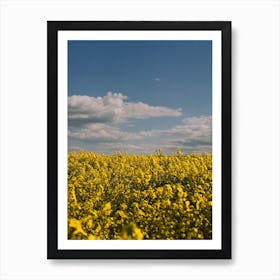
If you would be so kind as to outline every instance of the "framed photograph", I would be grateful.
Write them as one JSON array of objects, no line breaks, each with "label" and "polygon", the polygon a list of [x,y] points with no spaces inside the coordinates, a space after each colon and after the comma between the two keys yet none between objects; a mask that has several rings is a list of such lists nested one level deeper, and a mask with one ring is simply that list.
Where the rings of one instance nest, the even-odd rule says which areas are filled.
[{"label": "framed photograph", "polygon": [[48,259],[231,259],[231,21],[141,22],[49,21],[47,25],[48,31],[48,195]]}]

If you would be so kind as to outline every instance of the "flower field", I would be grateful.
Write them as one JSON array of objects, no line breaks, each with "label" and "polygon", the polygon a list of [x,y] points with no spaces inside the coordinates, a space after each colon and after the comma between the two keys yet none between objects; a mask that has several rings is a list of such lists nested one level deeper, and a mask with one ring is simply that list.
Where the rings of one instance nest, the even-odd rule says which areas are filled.
[{"label": "flower field", "polygon": [[90,239],[94,240],[103,239],[207,239],[212,239],[212,154],[197,154],[185,155],[180,151],[173,155],[165,155],[160,152],[149,155],[139,155],[118,153],[111,155],[105,155],[88,152],[69,152],[68,157],[68,239]]}]

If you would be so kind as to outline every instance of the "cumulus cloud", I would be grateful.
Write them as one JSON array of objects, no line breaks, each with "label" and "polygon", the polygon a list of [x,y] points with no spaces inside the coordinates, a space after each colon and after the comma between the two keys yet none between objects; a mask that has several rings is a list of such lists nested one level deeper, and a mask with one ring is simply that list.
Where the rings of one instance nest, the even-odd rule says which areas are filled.
[{"label": "cumulus cloud", "polygon": [[171,109],[166,107],[160,106],[151,106],[147,104],[140,102],[136,102],[138,103],[127,103],[125,107],[125,111],[127,115],[128,118],[143,119],[145,119],[155,117],[162,117],[166,116],[171,117],[178,117],[182,115],[181,110],[182,109]]},{"label": "cumulus cloud", "polygon": [[162,106],[151,106],[142,102],[127,102],[127,97],[121,93],[110,93],[102,97],[92,97],[84,95],[74,95],[68,97],[68,118],[69,126],[79,127],[89,123],[120,123],[130,119],[146,119],[156,117],[162,117],[166,116],[171,117],[178,117],[182,115],[181,108],[174,109]]},{"label": "cumulus cloud", "polygon": [[199,117],[189,117],[182,120],[182,124],[174,127],[167,133],[174,136],[171,142],[178,145],[187,147],[192,146],[211,146],[212,142],[212,116],[201,116]]},{"label": "cumulus cloud", "polygon": [[211,151],[212,147],[212,116],[194,116],[181,119],[181,123],[173,127],[166,129],[155,129],[132,131],[126,131],[119,125],[129,120],[133,123],[133,119],[144,119],[160,117],[178,117],[182,116],[181,109],[174,109],[162,106],[154,106],[141,102],[128,102],[127,97],[121,93],[109,93],[102,97],[95,97],[76,95],[68,97],[68,117],[69,129],[68,133],[69,141],[69,150],[80,150],[82,146],[100,152],[106,152],[110,153],[119,150],[138,153],[151,153],[160,148],[164,149],[168,153],[174,152],[178,149],[188,152],[197,151],[195,152]]},{"label": "cumulus cloud", "polygon": [[107,124],[99,123],[91,123],[93,124],[88,124],[86,125],[82,128],[78,130],[73,130],[68,132],[68,136],[73,139],[87,141],[94,143],[103,142],[101,143],[108,142],[120,142],[127,141],[138,140],[142,138],[141,133],[134,133],[122,131],[121,129]]},{"label": "cumulus cloud", "polygon": [[132,141],[146,139],[156,136],[162,135],[164,132],[164,130],[145,130],[134,132],[130,132],[124,131],[117,127],[111,125],[100,123],[91,123],[86,125],[80,129],[70,130],[68,132],[68,137],[72,139],[87,141],[94,143],[102,142],[115,143],[127,141]]},{"label": "cumulus cloud", "polygon": [[70,146],[68,147],[69,151],[74,151],[79,152],[83,150],[81,147],[77,146]]},{"label": "cumulus cloud", "polygon": [[104,152],[102,149],[106,149],[107,151],[120,150],[131,152],[134,150],[137,153],[150,153],[159,148],[163,148],[168,153],[174,152],[178,149],[189,152],[196,151],[196,152],[211,151],[212,147],[212,116],[201,116],[199,117],[189,117],[183,119],[181,124],[169,129],[157,129],[143,130],[132,132],[124,131],[120,128],[110,124],[100,123],[95,123],[87,124],[80,129],[69,131],[69,138],[80,141],[85,143],[94,145],[94,147]]},{"label": "cumulus cloud", "polygon": [[206,139],[210,139],[212,135],[212,117],[210,116],[201,116],[199,117],[189,117],[182,120],[182,125],[179,125],[170,130],[170,133],[175,134],[179,136],[181,136],[187,139],[202,138]]},{"label": "cumulus cloud", "polygon": [[121,93],[109,93],[103,97],[95,97],[75,95],[68,97],[68,117],[69,125],[78,126],[83,124],[92,122],[105,123],[119,122],[125,119],[124,105],[124,101],[127,97],[122,95]]}]

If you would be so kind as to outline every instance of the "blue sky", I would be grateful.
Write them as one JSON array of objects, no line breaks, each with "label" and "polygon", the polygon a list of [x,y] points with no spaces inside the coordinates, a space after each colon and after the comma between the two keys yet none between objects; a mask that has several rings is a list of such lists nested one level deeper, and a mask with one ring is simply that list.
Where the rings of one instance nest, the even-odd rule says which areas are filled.
[{"label": "blue sky", "polygon": [[151,153],[160,148],[168,154],[180,149],[185,153],[211,151],[212,121],[212,46],[211,41],[68,41],[68,128],[69,150],[89,150],[109,154],[119,150],[136,153]]}]

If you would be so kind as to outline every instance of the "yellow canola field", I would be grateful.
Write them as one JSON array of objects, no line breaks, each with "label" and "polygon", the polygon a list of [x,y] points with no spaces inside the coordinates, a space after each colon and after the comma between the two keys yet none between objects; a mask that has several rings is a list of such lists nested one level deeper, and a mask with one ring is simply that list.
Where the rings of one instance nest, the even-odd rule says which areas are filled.
[{"label": "yellow canola field", "polygon": [[180,151],[173,155],[165,155],[159,152],[151,155],[140,155],[116,153],[112,155],[105,155],[89,152],[69,152],[68,157],[68,239],[90,239],[94,240],[115,239],[212,239],[212,154],[197,154],[185,155]]}]

